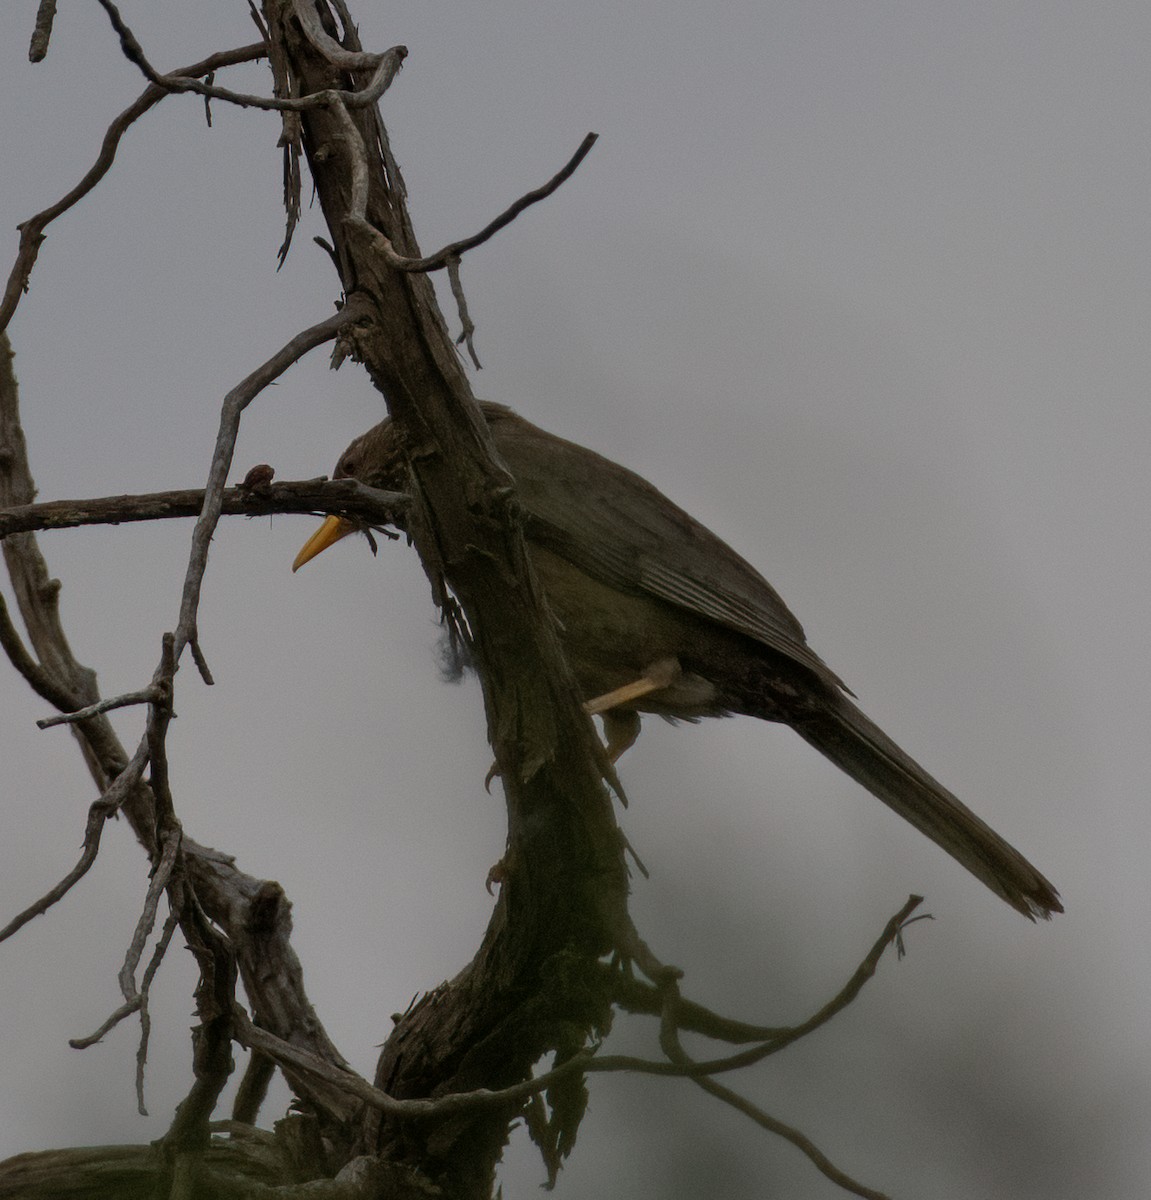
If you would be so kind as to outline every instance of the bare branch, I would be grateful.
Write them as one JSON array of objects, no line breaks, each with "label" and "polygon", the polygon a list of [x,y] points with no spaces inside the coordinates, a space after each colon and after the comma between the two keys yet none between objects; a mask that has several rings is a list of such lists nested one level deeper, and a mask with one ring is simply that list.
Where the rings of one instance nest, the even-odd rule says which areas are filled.
[{"label": "bare branch", "polygon": [[[851,1004],[868,981],[874,976],[878,963],[888,946],[897,941],[908,917],[922,901],[922,897],[912,895],[898,913],[891,918],[869,952],[840,991],[807,1020],[793,1027],[778,1032],[760,1044],[724,1058],[693,1062],[692,1075],[708,1075],[747,1067],[776,1053],[818,1029]],[[665,999],[669,989],[676,988],[676,1008],[681,1003],[676,977],[670,977],[656,984]],[[666,1000],[661,1012],[666,1008]]]},{"label": "bare branch", "polygon": [[208,665],[197,635],[190,638],[189,647],[193,662],[197,669],[203,682],[207,686],[214,686],[214,677]]},{"label": "bare branch", "polygon": [[[400,1100],[369,1084],[359,1075],[347,1069],[335,1068],[327,1061],[253,1025],[240,1009],[234,1016],[237,1040],[255,1053],[260,1052],[273,1062],[319,1077],[389,1116],[414,1120],[441,1119],[483,1109],[498,1109],[527,1100],[572,1075],[628,1072],[670,1078],[687,1078],[699,1081],[714,1075],[738,1069],[746,1065],[741,1056],[707,1061],[695,1061],[688,1058],[672,1061],[653,1060],[629,1055],[598,1055],[591,1051],[581,1051],[551,1070],[505,1088],[451,1093],[434,1099]],[[686,1023],[677,1023],[677,1027],[688,1027]],[[767,1053],[782,1047],[774,1045]]]},{"label": "bare branch", "polygon": [[154,696],[149,703],[146,727],[150,773],[150,783],[157,814],[157,833],[162,844],[171,839],[179,846],[179,829],[175,819],[166,752],[166,733],[172,717],[172,700],[177,660],[174,635],[166,632],[162,638],[161,660],[155,671],[151,687]]},{"label": "bare branch", "polygon": [[203,508],[193,533],[192,545],[182,598],[179,621],[174,637],[174,651],[177,664],[184,648],[195,637],[197,608],[211,540],[221,515],[226,479],[231,466],[242,412],[255,397],[308,351],[330,340],[354,322],[365,318],[369,313],[368,305],[351,296],[344,307],[332,316],[295,336],[261,366],[228,393],[222,405],[219,430],[210,468]]},{"label": "bare branch", "polygon": [[37,12],[34,29],[29,50],[29,60],[34,63],[42,61],[46,56],[50,39],[57,6],[57,0],[41,0]]},{"label": "bare branch", "polygon": [[137,1051],[136,1085],[138,1109],[141,1115],[147,1115],[144,1102],[144,1076],[151,1029],[151,1018],[149,1004],[152,982],[163,960],[172,937],[179,923],[177,913],[170,911],[141,982],[139,991],[140,1035]]},{"label": "bare branch", "polygon": [[138,991],[134,991],[124,1003],[111,1013],[98,1029],[88,1036],[69,1040],[69,1045],[76,1049],[84,1049],[100,1042],[116,1025],[135,1012],[139,1012],[141,1028],[137,1052],[136,1084],[138,1111],[143,1115],[147,1115],[143,1096],[145,1070],[151,1027],[149,1000],[152,981],[164,957],[178,923],[176,912],[170,912],[155,946]]},{"label": "bare branch", "polygon": [[154,926],[159,901],[171,877],[180,847],[179,831],[167,831],[163,837],[160,861],[152,874],[147,893],[144,907],[136,927],[119,976],[121,991],[127,1001],[139,995],[135,974],[144,948]]},{"label": "bare branch", "polygon": [[232,1109],[232,1119],[239,1124],[253,1126],[257,1119],[276,1069],[275,1062],[259,1051],[251,1051],[249,1062],[237,1090]]},{"label": "bare branch", "polygon": [[37,695],[59,708],[70,709],[76,704],[76,697],[60,684],[54,675],[42,667],[30,654],[12,620],[4,597],[0,594],[0,648],[4,649],[13,665]]},{"label": "bare branch", "polygon": [[[75,187],[53,205],[18,225],[21,232],[19,249],[7,282],[0,308],[0,329],[6,328],[28,283],[43,240],[45,228],[96,187],[112,166],[120,141],[127,129],[156,104],[171,92],[170,88],[152,85],[112,122],[104,136],[96,161]],[[262,44],[253,44],[233,50],[216,53],[201,61],[173,72],[173,77],[202,76],[219,68],[256,60],[268,53]]]},{"label": "bare branch", "polygon": [[[732,1090],[710,1078],[693,1076],[693,1080],[700,1088],[743,1113],[763,1128],[787,1140],[803,1152],[818,1170],[843,1189],[866,1200],[890,1200],[886,1195],[862,1185],[834,1165],[803,1132],[783,1123]],[[679,993],[677,984],[669,983],[665,991],[665,1005],[661,1020],[660,1044],[670,1061],[682,1067],[697,1066],[682,1048],[678,1033],[678,1019]]]},{"label": "bare branch", "polygon": [[849,1176],[839,1168],[801,1131],[778,1120],[731,1089],[711,1079],[695,1079],[697,1086],[744,1114],[767,1131],[776,1134],[797,1147],[822,1174],[847,1192],[869,1200],[891,1200],[887,1194],[868,1187]]},{"label": "bare branch", "polygon": [[[922,901],[922,897],[912,896],[887,923],[866,956],[840,991],[807,1020],[795,1026],[780,1028],[755,1026],[727,1018],[682,998],[677,999],[677,1028],[731,1043],[756,1042],[761,1044],[729,1057],[696,1064],[705,1074],[744,1067],[775,1053],[824,1025],[851,1003],[874,974],[882,955],[893,942],[898,943],[910,915]],[[622,975],[616,981],[614,990],[618,1001],[629,1011],[656,1014],[664,1012],[666,983],[659,980],[654,988]]]},{"label": "bare branch", "polygon": [[900,937],[903,928],[911,914],[923,901],[923,896],[911,895],[896,915],[891,918],[865,958],[839,993],[807,1020],[781,1035],[775,1040],[773,1052],[795,1042],[828,1022],[851,1003],[870,979],[874,977],[879,962],[887,948]]},{"label": "bare branch", "polygon": [[[690,1000],[681,999],[678,1017],[680,1030],[700,1034],[733,1044],[768,1041],[790,1033],[790,1027],[762,1026],[728,1018]],[[638,1014],[659,1015],[662,1010],[663,998],[659,989],[620,971],[613,985],[613,992],[617,1002],[625,1011]]]},{"label": "bare branch", "polygon": [[[212,127],[211,97],[205,96],[203,100],[204,107],[205,123],[208,128]],[[211,72],[204,77],[205,83],[210,86],[214,84],[215,76],[215,72]]]},{"label": "bare branch", "polygon": [[[320,1057],[287,1042],[254,1025],[238,1006],[233,1015],[236,1038],[241,1044],[273,1061],[319,1077],[371,1107],[394,1117],[419,1120],[438,1119],[484,1108],[498,1109],[541,1092],[559,1079],[582,1070],[617,1069],[614,1063],[605,1059],[606,1066],[600,1068],[590,1055],[578,1055],[557,1070],[500,1090],[478,1089],[471,1092],[451,1094],[434,1099],[398,1099],[373,1086],[350,1069],[339,1069]],[[668,1064],[656,1063],[661,1073],[676,1074],[676,1070]]]},{"label": "bare branch", "polygon": [[44,914],[68,892],[87,872],[96,860],[103,829],[107,819],[115,813],[127,799],[132,788],[139,782],[147,761],[147,743],[142,741],[133,758],[99,799],[90,806],[81,856],[75,867],[57,884],[32,905],[12,919],[0,932],[0,942],[5,941],[36,916]]},{"label": "bare branch", "polygon": [[254,0],[248,0],[249,9],[249,13],[261,37],[262,41],[266,43],[270,42],[270,37],[268,28],[259,9],[256,5]]},{"label": "bare branch", "polygon": [[688,1019],[698,1028],[703,1013],[696,1005],[686,1014],[677,981],[669,976],[658,985],[662,998],[660,1044],[671,1063],[687,1072],[700,1088],[741,1112],[763,1128],[785,1139],[802,1151],[818,1170],[844,1190],[868,1200],[888,1200],[887,1196],[858,1182],[841,1170],[802,1132],[778,1120],[731,1089],[711,1078],[716,1072],[740,1068],[774,1053],[822,1025],[851,1002],[874,973],[879,960],[886,948],[899,939],[904,924],[921,901],[921,897],[913,896],[887,924],[883,932],[845,987],[810,1019],[800,1025],[773,1036],[762,1045],[744,1053],[705,1063],[694,1060],[684,1051],[679,1036],[680,1029],[687,1027]]},{"label": "bare branch", "polygon": [[[179,1165],[181,1157],[190,1156],[189,1166],[200,1157],[210,1142],[209,1122],[234,1067],[232,1012],[237,1007],[235,997],[237,980],[236,963],[229,940],[206,918],[185,878],[174,881],[170,890],[181,926],[199,968],[199,981],[195,991],[196,1009],[199,1021],[192,1031],[194,1082],[176,1109],[171,1123],[162,1140],[163,1153]],[[171,1192],[174,1196],[191,1195],[191,1188],[185,1193],[176,1183]]]},{"label": "bare branch", "polygon": [[[290,908],[277,884],[243,873],[232,858],[184,836],[182,866],[207,917],[225,931],[236,951],[248,995],[263,1026],[339,1066],[344,1062],[308,999],[299,960],[292,946]],[[74,659],[58,616],[59,583],[52,579],[32,533],[7,539],[3,544],[20,611],[39,662],[23,651],[33,687],[51,704],[67,711],[99,701],[95,672]],[[19,418],[18,394],[7,337],[0,332],[0,503],[28,505],[36,493]],[[124,773],[130,757],[103,713],[73,726],[87,765],[101,795],[117,781],[123,786],[130,782]],[[159,858],[154,797],[142,777],[147,749],[140,747],[123,807],[135,834],[153,861]],[[287,1068],[284,1072],[296,1094],[330,1122],[350,1122],[357,1106],[341,1089]],[[142,996],[158,966],[166,941],[162,935],[141,987]],[[141,1055],[146,1051],[147,1005],[145,996],[141,1005]],[[198,495],[189,516],[202,510],[202,497]],[[104,821],[96,821],[94,837],[98,838]],[[0,616],[8,616],[0,603]]]},{"label": "bare branch", "polygon": [[138,691],[126,693],[103,700],[75,711],[61,714],[53,717],[40,719],[35,723],[42,730],[64,724],[73,724],[119,708],[151,703],[155,697],[155,690],[150,687]]},{"label": "bare branch", "polygon": [[464,253],[487,241],[516,218],[525,209],[549,196],[573,174],[598,139],[598,134],[588,133],[575,153],[565,166],[545,184],[525,194],[476,234],[446,246],[434,254],[420,259],[408,258],[397,253],[389,240],[378,232],[373,241],[388,263],[397,269],[415,273],[426,273],[444,268],[452,258],[458,258]]},{"label": "bare branch", "polygon": [[465,344],[473,364],[477,370],[483,369],[473,343],[475,328],[470,316],[460,274],[460,260],[458,256],[453,256],[448,259],[446,265],[452,293],[456,302],[461,324],[461,331],[456,340],[456,345]]},{"label": "bare branch", "polygon": [[[221,496],[221,514],[250,517],[280,514],[334,514],[356,518],[372,525],[388,525],[402,521],[410,500],[406,494],[373,489],[353,479],[277,482],[255,491],[238,486],[226,489]],[[0,509],[0,538],[23,532],[56,530],[89,525],[117,525],[140,522],[198,517],[204,507],[205,489],[182,489],[171,491],[74,500],[59,500]],[[0,625],[0,644],[4,633]]]},{"label": "bare branch", "polygon": [[146,58],[142,48],[112,0],[97,0],[108,14],[125,55],[152,83],[168,92],[179,93],[189,92],[231,103],[241,107],[252,107],[269,111],[296,112],[327,106],[338,99],[349,107],[362,108],[376,103],[394,79],[408,53],[406,46],[398,45],[377,56],[381,61],[368,87],[361,91],[350,92],[338,89],[323,90],[301,99],[275,99],[253,94],[240,93],[204,83],[197,79],[174,74],[165,75],[157,71]]},{"label": "bare branch", "polygon": [[340,1068],[318,1055],[294,1045],[255,1025],[241,1007],[235,1006],[233,1021],[236,1040],[254,1053],[258,1052],[277,1063],[317,1077],[374,1108],[396,1115],[424,1116],[433,1102],[425,1100],[397,1100],[369,1084],[362,1077],[347,1067]]},{"label": "bare branch", "polygon": [[283,189],[285,213],[285,229],[284,238],[277,252],[277,269],[282,268],[290,249],[295,230],[301,216],[301,202],[302,180],[300,168],[300,153],[298,133],[291,137],[289,124],[298,124],[298,118],[289,113],[284,115],[284,133],[282,137],[283,169]]},{"label": "bare branch", "polygon": [[149,64],[137,39],[122,18],[117,7],[109,0],[97,0],[108,14],[113,27],[120,39],[122,49],[126,57],[143,72],[150,81],[159,85],[163,77]]},{"label": "bare branch", "polygon": [[366,151],[363,140],[345,105],[339,101],[334,101],[331,108],[340,126],[342,137],[347,150],[347,159],[351,168],[349,212],[347,219],[351,222],[367,225],[366,214],[368,195],[368,168]]},{"label": "bare branch", "polygon": [[85,1049],[101,1042],[106,1035],[119,1023],[140,1009],[141,1005],[141,996],[136,996],[117,1007],[94,1032],[88,1035],[69,1039],[68,1044],[72,1049]]},{"label": "bare branch", "polygon": [[347,71],[357,71],[364,70],[376,72],[390,65],[392,76],[401,68],[403,55],[398,63],[388,64],[393,51],[377,53],[349,50],[334,39],[324,30],[315,5],[308,0],[293,0],[293,10],[307,38],[318,51],[334,66]]}]

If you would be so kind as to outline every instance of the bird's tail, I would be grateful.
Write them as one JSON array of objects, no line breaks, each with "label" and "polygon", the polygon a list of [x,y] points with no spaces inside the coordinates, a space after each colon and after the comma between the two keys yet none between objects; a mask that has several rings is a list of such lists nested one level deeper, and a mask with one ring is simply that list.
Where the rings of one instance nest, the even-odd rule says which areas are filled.
[{"label": "bird's tail", "polygon": [[838,702],[793,724],[800,736],[947,852],[1017,910],[1032,919],[1064,911],[1056,890],[1033,865],[916,763],[845,697],[837,697]]}]

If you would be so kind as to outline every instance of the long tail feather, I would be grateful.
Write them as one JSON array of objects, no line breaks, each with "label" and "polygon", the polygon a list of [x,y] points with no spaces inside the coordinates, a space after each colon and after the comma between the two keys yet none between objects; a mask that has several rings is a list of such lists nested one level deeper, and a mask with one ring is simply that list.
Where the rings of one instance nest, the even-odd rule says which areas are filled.
[{"label": "long tail feather", "polygon": [[1064,911],[1058,895],[1048,880],[1017,851],[924,770],[846,698],[839,698],[837,706],[795,724],[796,731],[820,752],[952,856],[1017,910],[1032,919]]}]

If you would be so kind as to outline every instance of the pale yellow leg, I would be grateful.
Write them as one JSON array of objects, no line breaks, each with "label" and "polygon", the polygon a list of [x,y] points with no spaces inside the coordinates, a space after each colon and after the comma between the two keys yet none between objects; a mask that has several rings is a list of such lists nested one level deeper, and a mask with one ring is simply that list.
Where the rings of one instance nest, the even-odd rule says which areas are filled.
[{"label": "pale yellow leg", "polygon": [[600,714],[667,687],[676,681],[681,673],[681,667],[677,659],[670,658],[657,661],[645,670],[645,674],[638,679],[584,703],[585,711],[594,714]]},{"label": "pale yellow leg", "polygon": [[[603,719],[607,755],[613,764],[634,744],[640,732],[641,720],[638,711],[619,707],[672,685],[683,672],[679,662],[676,658],[666,658],[651,664],[640,678],[584,703],[584,710],[591,715],[600,715]],[[484,779],[485,790],[490,790],[490,783],[500,774],[494,762]]]},{"label": "pale yellow leg", "polygon": [[652,664],[640,678],[586,702],[583,706],[588,713],[602,716],[607,743],[606,748],[610,761],[614,764],[638,738],[641,720],[636,710],[619,707],[669,686],[677,680],[681,673],[681,667],[677,659],[667,658]]}]

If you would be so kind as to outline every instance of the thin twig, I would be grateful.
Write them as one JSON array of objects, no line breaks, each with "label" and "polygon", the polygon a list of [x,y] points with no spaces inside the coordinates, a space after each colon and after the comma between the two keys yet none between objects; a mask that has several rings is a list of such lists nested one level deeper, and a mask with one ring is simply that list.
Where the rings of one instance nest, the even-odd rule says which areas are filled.
[{"label": "thin twig", "polygon": [[81,856],[74,868],[37,901],[15,917],[0,932],[0,942],[5,941],[36,916],[42,915],[61,899],[87,872],[95,861],[105,823],[128,798],[133,787],[139,782],[148,759],[147,744],[143,739],[135,754],[97,801],[90,806]]},{"label": "thin twig", "polygon": [[171,792],[166,749],[167,730],[173,715],[172,701],[177,661],[175,650],[175,635],[167,631],[163,636],[161,658],[154,675],[151,686],[153,697],[149,704],[146,726],[146,735],[149,751],[150,784],[156,808],[158,837],[163,841],[173,840],[177,852],[179,847],[179,828],[176,822]]},{"label": "thin twig", "polygon": [[137,995],[117,1007],[104,1021],[98,1028],[88,1035],[68,1039],[68,1045],[74,1049],[85,1049],[101,1042],[106,1035],[117,1025],[125,1019],[140,1009],[142,1002],[141,996]]},{"label": "thin twig", "polygon": [[[135,974],[144,947],[153,927],[160,896],[169,888],[177,868],[183,879],[182,830],[176,817],[170,787],[166,742],[167,731],[173,716],[172,700],[177,663],[172,633],[164,633],[161,658],[151,683],[145,737],[148,750],[150,773],[149,783],[153,801],[160,854],[154,865],[144,906],[119,975],[120,990],[127,1000],[138,999],[141,1016],[141,1035],[136,1057],[136,1085],[138,1112],[147,1115],[144,1099],[144,1080],[151,1025],[145,990],[136,986]],[[199,912],[188,914],[182,901],[186,890],[179,886],[171,889],[170,922],[173,926],[187,917],[186,929],[193,930],[206,923]],[[166,925],[167,938],[162,939],[152,960],[148,984],[159,965],[171,934]],[[199,1050],[193,1061],[198,1069]],[[201,992],[197,989],[198,1008],[201,1001]]]},{"label": "thin twig", "polygon": [[362,108],[374,104],[390,85],[408,53],[406,46],[394,46],[379,56],[382,62],[368,87],[361,91],[350,92],[338,89],[327,89],[299,99],[276,99],[258,95],[241,93],[203,83],[199,80],[179,75],[162,75],[149,62],[142,48],[112,0],[97,0],[108,14],[126,57],[155,85],[173,93],[189,92],[217,99],[243,107],[252,107],[269,111],[298,112],[326,106],[338,99],[351,108]]},{"label": "thin twig", "polygon": [[[679,1029],[734,1044],[765,1041],[779,1037],[790,1032],[791,1027],[766,1026],[748,1023],[728,1018],[692,1001],[681,999],[679,1017]],[[626,1011],[634,1014],[659,1015],[664,999],[659,989],[620,970],[613,981],[613,994],[617,1004]]]},{"label": "thin twig", "polygon": [[[839,1169],[807,1135],[768,1114],[748,1099],[713,1079],[693,1075],[694,1085],[752,1119],[760,1127],[783,1138],[804,1153],[820,1172],[848,1192],[872,1200],[889,1200],[888,1196],[865,1187]],[[701,1065],[688,1055],[679,1039],[679,985],[670,979],[664,987],[664,1006],[660,1016],[659,1045],[668,1059],[679,1067],[696,1067]]]},{"label": "thin twig", "polygon": [[[118,1024],[133,1013],[140,1010],[142,1026],[146,1018],[148,996],[151,982],[161,962],[177,923],[175,913],[169,913],[146,970],[139,991],[133,994],[107,1017],[103,1023],[91,1034],[81,1037],[69,1039],[69,1047],[76,1049],[84,1049],[100,1042]],[[146,1059],[147,1034],[150,1029],[150,1021],[147,1031],[142,1029],[141,1045]]]},{"label": "thin twig", "polygon": [[572,175],[598,139],[598,134],[588,133],[575,153],[565,166],[545,184],[523,195],[479,232],[467,238],[451,243],[432,255],[418,259],[407,258],[397,253],[388,239],[380,234],[377,246],[389,264],[397,269],[415,273],[425,273],[445,268],[452,258],[458,258],[464,253],[484,243],[509,224],[525,209],[549,196]]},{"label": "thin twig", "polygon": [[140,990],[136,982],[135,974],[145,946],[154,926],[159,901],[170,879],[180,847],[179,830],[165,832],[162,838],[160,860],[151,876],[143,910],[138,921],[121,969],[118,978],[122,993],[127,1001],[139,995]]},{"label": "thin twig", "polygon": [[[711,1078],[692,1075],[693,1082],[703,1090],[738,1110],[768,1131],[787,1140],[805,1154],[818,1170],[843,1189],[866,1200],[890,1200],[886,1195],[862,1185],[837,1167],[805,1134],[771,1116],[742,1096]],[[671,1062],[682,1067],[700,1067],[684,1050],[679,1038],[678,1010],[680,999],[678,984],[669,980],[664,990],[665,1003],[661,1014],[660,1045]]]},{"label": "thin twig", "polygon": [[[743,1053],[708,1062],[695,1061],[684,1051],[679,1036],[680,1029],[686,1026],[678,981],[671,975],[656,985],[661,995],[660,1045],[671,1063],[688,1072],[700,1088],[741,1112],[765,1129],[787,1140],[805,1154],[817,1169],[843,1189],[866,1200],[889,1200],[885,1194],[865,1186],[842,1171],[802,1132],[780,1121],[712,1077],[716,1073],[746,1066],[776,1052],[816,1029],[849,1004],[873,975],[880,958],[888,946],[899,939],[902,929],[913,911],[923,900],[913,895],[890,921],[844,988],[808,1020],[789,1030],[780,1031],[761,1045]],[[693,1006],[692,1018],[698,1019],[700,1011]]]},{"label": "thin twig", "polygon": [[139,994],[140,1036],[137,1051],[136,1085],[138,1110],[141,1115],[147,1115],[144,1100],[144,1075],[151,1030],[150,999],[152,982],[162,962],[173,935],[179,923],[177,914],[174,910],[169,913],[141,982]]},{"label": "thin twig", "polygon": [[443,1119],[481,1110],[505,1107],[526,1100],[574,1074],[587,1074],[628,1072],[670,1078],[693,1078],[718,1069],[708,1063],[679,1064],[627,1055],[597,1055],[590,1051],[577,1053],[560,1065],[547,1072],[502,1089],[482,1089],[447,1094],[436,1099],[398,1099],[373,1086],[350,1069],[336,1067],[329,1061],[296,1046],[254,1025],[241,1008],[237,1008],[233,1020],[237,1040],[253,1052],[259,1051],[281,1066],[317,1077],[389,1116],[404,1119]]},{"label": "thin twig", "polygon": [[923,901],[923,896],[911,895],[899,911],[890,919],[864,959],[838,994],[804,1022],[781,1034],[773,1040],[773,1053],[798,1040],[825,1024],[851,1004],[869,980],[874,977],[878,964],[889,945],[898,939],[905,924],[912,913]]},{"label": "thin twig", "polygon": [[822,1174],[847,1192],[868,1200],[890,1200],[888,1194],[869,1187],[854,1179],[836,1165],[801,1131],[778,1120],[731,1089],[709,1078],[700,1078],[693,1080],[700,1088],[741,1112],[763,1128],[796,1146]]},{"label": "thin twig", "polygon": [[[203,99],[206,126],[210,129],[212,125],[211,98],[206,95]],[[204,77],[205,83],[211,86],[214,82],[215,76],[215,72],[211,72]]]},{"label": "thin twig", "polygon": [[197,632],[189,639],[189,649],[194,665],[196,666],[202,680],[206,686],[214,686],[214,678],[202,649]]},{"label": "thin twig", "polygon": [[[777,1031],[760,1043],[738,1053],[722,1058],[693,1062],[691,1075],[703,1076],[744,1068],[777,1053],[827,1023],[850,1004],[875,973],[878,963],[888,946],[897,940],[908,917],[922,901],[922,897],[912,895],[898,913],[890,919],[864,959],[841,990],[808,1019],[795,1026]],[[655,981],[662,996],[666,996],[668,988],[677,985],[678,974],[669,973],[666,977]]]},{"label": "thin twig", "polygon": [[249,10],[249,14],[260,34],[262,40],[266,43],[270,42],[270,37],[268,28],[259,9],[256,5],[254,0],[248,0]]},{"label": "thin twig", "polygon": [[458,256],[451,256],[446,264],[451,290],[456,303],[461,323],[461,331],[456,340],[456,345],[465,344],[472,362],[477,370],[482,369],[474,344],[475,326],[470,316],[460,274],[460,260]]},{"label": "thin twig", "polygon": [[205,492],[204,504],[192,535],[192,544],[182,597],[179,618],[174,637],[174,652],[177,663],[195,631],[199,597],[211,542],[222,511],[226,479],[231,466],[242,412],[256,396],[306,353],[330,340],[351,324],[367,315],[368,307],[351,297],[341,310],[325,320],[298,334],[227,394],[222,405],[219,428]]},{"label": "thin twig", "polygon": [[[21,237],[16,259],[9,275],[0,309],[0,329],[6,328],[27,286],[43,240],[45,228],[95,188],[112,166],[121,138],[136,121],[171,92],[170,88],[151,84],[132,105],[115,118],[104,135],[99,153],[93,165],[70,191],[49,207],[20,223]],[[205,75],[219,68],[256,60],[268,53],[263,44],[253,44],[232,50],[216,53],[201,61],[173,72],[174,77]]]},{"label": "thin twig", "polygon": [[[195,992],[196,1012],[199,1019],[192,1032],[194,1081],[179,1105],[161,1142],[161,1152],[170,1162],[188,1154],[198,1156],[210,1138],[208,1124],[234,1067],[232,1045],[234,1040],[233,1013],[238,1007],[235,996],[237,981],[236,962],[231,941],[210,921],[200,907],[186,877],[175,878],[168,891],[190,949],[197,962],[200,977]],[[193,1196],[191,1187],[185,1194],[174,1183],[171,1196]]]},{"label": "thin twig", "polygon": [[106,699],[80,709],[48,718],[37,720],[36,724],[42,730],[64,724],[73,724],[97,715],[120,708],[150,703],[154,698],[154,690],[150,687],[138,691],[126,693]]},{"label": "thin twig", "polygon": [[29,48],[29,62],[36,63],[42,61],[46,56],[50,39],[57,6],[57,0],[41,0],[37,12],[34,29]]}]

